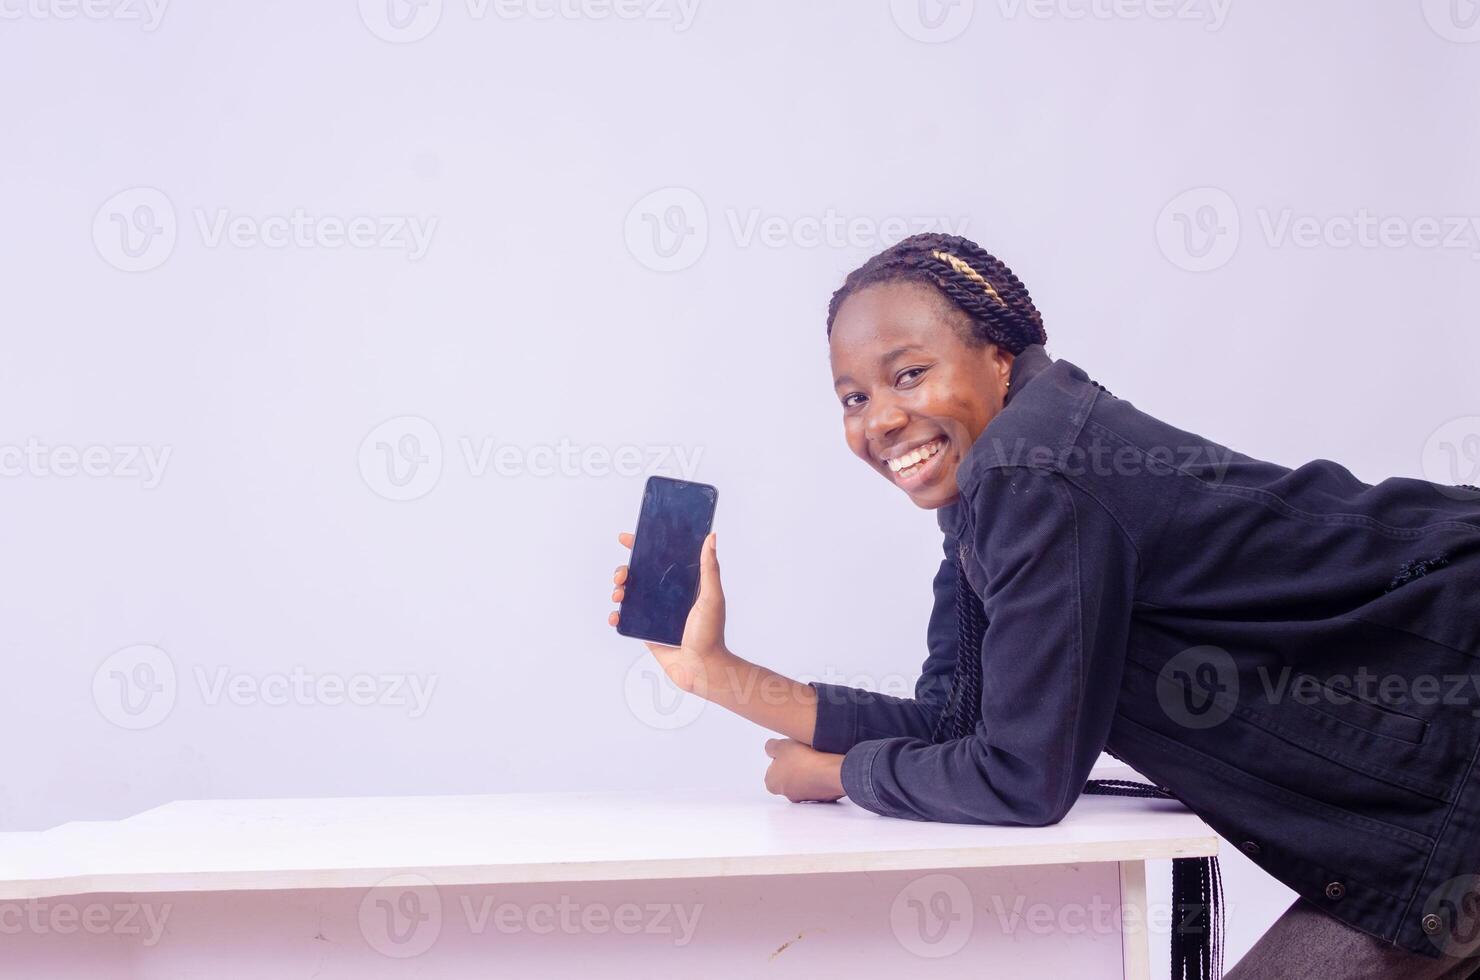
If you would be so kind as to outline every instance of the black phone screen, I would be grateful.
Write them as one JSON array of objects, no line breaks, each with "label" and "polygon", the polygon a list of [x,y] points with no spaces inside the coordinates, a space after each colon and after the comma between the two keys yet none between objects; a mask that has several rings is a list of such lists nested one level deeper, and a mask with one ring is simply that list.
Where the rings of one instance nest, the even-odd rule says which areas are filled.
[{"label": "black phone screen", "polygon": [[686,621],[698,593],[700,556],[704,539],[710,532],[717,502],[717,489],[711,485],[651,476],[645,486],[617,627],[620,634],[674,646],[680,646]]}]

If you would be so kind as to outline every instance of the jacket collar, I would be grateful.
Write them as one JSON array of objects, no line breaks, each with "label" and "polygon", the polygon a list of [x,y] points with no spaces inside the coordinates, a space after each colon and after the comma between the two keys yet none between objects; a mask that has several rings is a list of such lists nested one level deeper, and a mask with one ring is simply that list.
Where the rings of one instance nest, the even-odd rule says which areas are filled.
[{"label": "jacket collar", "polygon": [[[1029,345],[1016,355],[1010,370],[1008,391],[1004,400],[1004,413],[1016,397],[1036,376],[1053,363],[1053,358],[1047,353],[1044,345],[1035,343]],[[968,486],[974,483],[976,470],[985,454],[982,448],[987,435],[985,429],[959,464],[956,475],[958,487],[964,494]],[[942,531],[953,534],[959,531],[962,522],[963,498],[958,496],[957,500],[937,509],[937,522]]]}]

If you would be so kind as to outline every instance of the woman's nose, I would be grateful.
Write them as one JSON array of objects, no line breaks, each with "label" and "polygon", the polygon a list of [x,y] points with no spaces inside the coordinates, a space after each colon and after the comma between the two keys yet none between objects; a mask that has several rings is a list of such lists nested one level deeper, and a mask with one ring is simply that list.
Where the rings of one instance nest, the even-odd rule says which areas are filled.
[{"label": "woman's nose", "polygon": [[874,400],[869,403],[865,424],[866,431],[871,442],[877,444],[905,426],[908,421],[908,415],[897,403],[890,400]]}]

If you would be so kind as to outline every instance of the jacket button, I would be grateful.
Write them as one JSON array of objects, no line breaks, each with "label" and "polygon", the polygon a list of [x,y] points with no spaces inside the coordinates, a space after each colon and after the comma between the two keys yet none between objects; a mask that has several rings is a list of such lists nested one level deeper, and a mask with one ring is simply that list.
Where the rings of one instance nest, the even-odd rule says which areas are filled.
[{"label": "jacket button", "polygon": [[1340,882],[1331,882],[1326,885],[1325,892],[1327,897],[1334,900],[1342,898],[1345,892],[1344,885]]},{"label": "jacket button", "polygon": [[1429,913],[1422,917],[1421,924],[1424,932],[1431,935],[1438,933],[1442,928],[1442,920],[1437,914]]},{"label": "jacket button", "polygon": [[1244,841],[1239,846],[1242,851],[1251,856],[1257,856],[1261,851],[1260,845],[1253,841]]}]

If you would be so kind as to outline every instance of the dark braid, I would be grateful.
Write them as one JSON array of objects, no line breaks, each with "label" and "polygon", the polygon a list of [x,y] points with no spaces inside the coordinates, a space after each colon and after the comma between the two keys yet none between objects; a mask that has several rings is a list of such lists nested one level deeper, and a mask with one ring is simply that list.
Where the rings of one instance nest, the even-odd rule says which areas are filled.
[{"label": "dark braid", "polygon": [[[1172,902],[1177,921],[1172,925],[1170,959],[1172,980],[1217,980],[1223,976],[1222,956],[1224,939],[1221,877],[1217,857],[1173,858]],[[963,543],[958,548],[956,607],[960,643],[948,701],[934,727],[932,742],[939,743],[973,736],[981,715],[983,639],[988,624],[984,609],[965,573],[967,551]],[[1152,798],[1177,798],[1170,790],[1152,784],[1122,780],[1088,780],[1084,793]]]},{"label": "dark braid", "polygon": [[840,306],[850,295],[867,286],[901,280],[921,282],[935,287],[969,318],[970,328],[966,340],[975,347],[990,343],[1016,355],[1031,343],[1047,343],[1041,316],[1024,285],[1007,266],[976,243],[960,236],[932,233],[913,235],[882,251],[848,275],[842,286],[833,294],[828,308],[827,329],[829,337]]},{"label": "dark braid", "polygon": [[[938,718],[932,734],[932,743],[971,737],[981,715],[980,704],[982,689],[981,655],[967,656],[970,651],[981,651],[985,625],[980,601],[972,590],[964,571],[965,547],[958,554],[956,600],[958,635],[958,655],[948,703]],[[966,615],[961,614],[963,609],[968,610]]]}]

